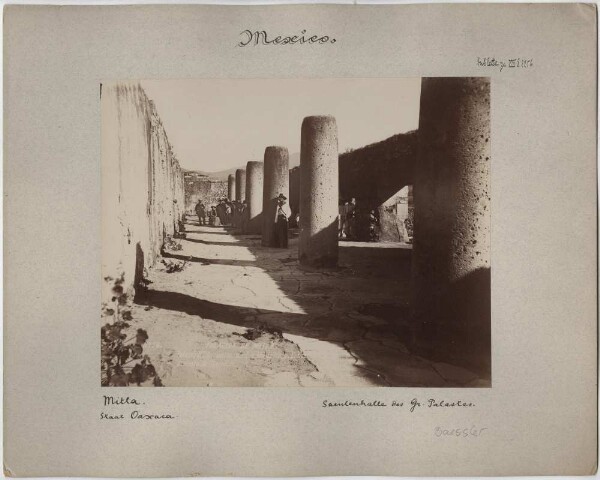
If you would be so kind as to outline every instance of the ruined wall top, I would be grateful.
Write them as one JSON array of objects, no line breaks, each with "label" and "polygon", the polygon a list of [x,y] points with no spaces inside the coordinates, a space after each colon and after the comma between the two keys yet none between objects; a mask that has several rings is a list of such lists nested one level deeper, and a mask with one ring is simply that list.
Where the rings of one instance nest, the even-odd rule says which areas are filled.
[{"label": "ruined wall top", "polygon": [[417,152],[417,130],[405,133],[397,134],[384,140],[339,155],[340,199],[360,198],[374,208],[384,202],[403,187],[413,183],[413,173]]}]

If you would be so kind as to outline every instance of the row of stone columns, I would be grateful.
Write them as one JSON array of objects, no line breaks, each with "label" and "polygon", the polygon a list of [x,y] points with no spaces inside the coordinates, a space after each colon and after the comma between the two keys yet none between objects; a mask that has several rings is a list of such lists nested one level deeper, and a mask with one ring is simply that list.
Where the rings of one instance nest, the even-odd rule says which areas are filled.
[{"label": "row of stone columns", "polygon": [[[338,254],[338,153],[337,130],[335,118],[331,116],[313,116],[304,118],[301,130],[301,153],[300,166],[301,174],[300,203],[301,221],[299,249],[299,260],[301,264],[324,267],[337,265]],[[265,149],[263,162],[252,161],[248,162],[245,169],[237,169],[235,176],[230,175],[228,181],[229,197],[241,202],[245,200],[247,205],[245,233],[262,234],[262,246],[275,246],[275,226],[277,203],[276,198],[280,193],[289,198],[289,153],[286,147],[278,146],[270,146]]]},{"label": "row of stone columns", "polygon": [[[421,93],[419,129],[419,151],[414,173],[414,242],[411,281],[413,323],[419,336],[425,337],[430,345],[435,345],[434,338],[447,343],[448,338],[459,338],[455,345],[464,345],[466,339],[489,353],[490,303],[490,198],[489,191],[490,139],[490,87],[488,78],[423,78]],[[299,260],[301,264],[320,267],[334,267],[338,261],[338,150],[336,118],[329,116],[311,116],[304,119],[301,130],[300,175],[300,217]],[[250,215],[250,233],[262,233],[262,245],[273,246],[276,198],[281,192],[289,198],[289,156],[286,147],[269,146],[265,149],[264,162],[248,162],[246,171],[237,169],[235,181],[230,177],[230,193],[234,185],[238,202],[246,198]]]},{"label": "row of stone columns", "polygon": [[[415,232],[413,282],[417,303],[431,303],[422,299],[431,286],[450,283],[480,268],[489,268],[489,168],[490,148],[489,81],[484,78],[425,78],[422,82],[419,131],[419,156],[416,162],[414,184]],[[301,263],[324,266],[336,265],[338,256],[337,219],[338,215],[338,149],[336,120],[331,116],[311,116],[304,119],[301,130],[300,187],[300,206],[301,222],[299,257]],[[262,222],[255,222],[252,233],[263,233],[263,245],[271,246],[275,213],[275,197],[281,193],[289,197],[289,155],[286,147],[270,146],[265,149],[264,162],[248,162],[246,170],[238,169],[234,180],[230,175],[229,190],[235,189],[237,201],[247,200],[251,223],[263,213]]]},{"label": "row of stone columns", "polygon": [[238,169],[236,175],[240,178],[245,178],[245,192],[244,196],[237,192],[233,198],[238,201],[246,201],[246,212],[247,222],[244,233],[255,234],[262,234],[262,245],[267,246],[274,246],[274,221],[276,213],[276,198],[280,193],[289,198],[289,154],[286,147],[270,146],[265,149],[264,162],[252,161],[247,162],[246,169]]}]

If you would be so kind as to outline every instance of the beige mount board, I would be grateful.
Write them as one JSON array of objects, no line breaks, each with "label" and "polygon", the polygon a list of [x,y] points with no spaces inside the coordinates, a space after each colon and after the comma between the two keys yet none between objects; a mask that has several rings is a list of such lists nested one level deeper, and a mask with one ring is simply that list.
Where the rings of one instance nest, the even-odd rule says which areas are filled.
[{"label": "beige mount board", "polygon": [[[5,306],[4,315],[4,470],[8,476],[94,476],[117,477],[392,475],[591,475],[597,466],[597,266],[596,193],[597,13],[594,4],[489,4],[218,6],[182,5],[94,6],[7,6],[4,11]],[[461,388],[449,386],[337,387],[103,388],[100,383],[98,328],[102,301],[102,249],[116,247],[103,238],[102,108],[100,85],[149,81],[303,80],[434,78],[487,78],[490,91],[491,162],[490,166],[491,384]],[[317,36],[317,41],[248,44],[248,29],[282,37]],[[177,196],[159,218],[179,215]],[[180,178],[181,172],[174,167],[169,178]]]}]

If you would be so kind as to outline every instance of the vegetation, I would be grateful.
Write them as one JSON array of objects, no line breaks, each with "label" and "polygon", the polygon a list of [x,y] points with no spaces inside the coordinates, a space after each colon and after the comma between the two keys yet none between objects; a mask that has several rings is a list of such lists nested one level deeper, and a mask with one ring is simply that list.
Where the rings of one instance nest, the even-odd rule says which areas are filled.
[{"label": "vegetation", "polygon": [[[122,286],[125,277],[121,274],[121,277],[115,280],[112,289],[113,295],[112,299],[114,308],[110,307],[104,309],[104,315],[112,320],[104,325],[101,329],[101,385],[120,387],[132,385],[145,385],[162,386],[162,382],[148,356],[143,354],[143,345],[149,338],[147,332],[141,328],[128,338],[126,331],[130,328],[130,323],[132,316],[128,303],[128,297]],[[106,277],[104,281],[113,281],[111,277]]]},{"label": "vegetation", "polygon": [[408,211],[408,215],[404,222],[408,234],[410,238],[413,238],[413,234],[414,212],[414,207],[409,207]]}]

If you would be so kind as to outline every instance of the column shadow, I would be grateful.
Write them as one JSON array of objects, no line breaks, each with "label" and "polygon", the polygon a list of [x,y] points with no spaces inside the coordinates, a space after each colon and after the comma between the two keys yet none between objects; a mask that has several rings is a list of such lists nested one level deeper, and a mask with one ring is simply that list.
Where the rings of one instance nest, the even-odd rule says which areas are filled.
[{"label": "column shadow", "polygon": [[[280,292],[279,296],[295,303],[304,313],[298,313],[224,304],[198,298],[178,292],[149,289],[135,301],[148,306],[185,313],[240,327],[253,328],[265,327],[289,334],[335,343],[346,348],[346,341],[361,342],[375,334],[380,344],[376,349],[360,348],[360,361],[355,365],[358,374],[370,375],[393,367],[394,362],[406,364],[415,360],[406,352],[386,346],[399,342],[412,349],[415,337],[409,304],[412,251],[408,248],[385,248],[369,243],[360,246],[339,244],[338,250],[339,260],[335,266],[328,266],[327,260],[317,267],[300,265],[298,258],[298,239],[292,235],[289,249],[279,249],[264,247],[253,238],[231,231],[213,233],[233,236],[238,241],[233,243],[186,239],[197,244],[245,247],[255,257],[255,261],[214,259],[163,252],[164,257],[208,265],[247,266],[259,268],[270,277]],[[458,348],[451,352],[451,357],[456,363],[484,376],[489,374],[489,365],[482,360],[489,351],[489,324],[487,332],[484,327],[480,332],[460,341],[476,342],[479,350],[476,355],[466,355]],[[457,308],[466,303],[460,299],[482,294],[482,309],[469,314],[474,318],[484,318],[489,304],[489,281],[481,275],[472,275],[459,290],[461,294],[454,302]],[[331,308],[337,300],[335,291],[347,281],[349,289],[367,286],[378,291],[370,291],[364,303],[356,302],[344,314],[343,318]],[[457,387],[455,383],[441,384],[433,378],[417,377],[408,380],[392,376],[386,379],[389,386]],[[419,350],[435,361],[449,360],[448,349],[441,343],[432,341],[424,345],[429,348]],[[373,319],[375,326],[366,325],[361,319],[361,314]],[[357,290],[351,297],[360,299],[364,292]],[[395,293],[386,296],[386,290],[391,284]],[[294,278],[302,275],[306,277],[302,285]],[[290,276],[282,268],[300,272]]]}]

